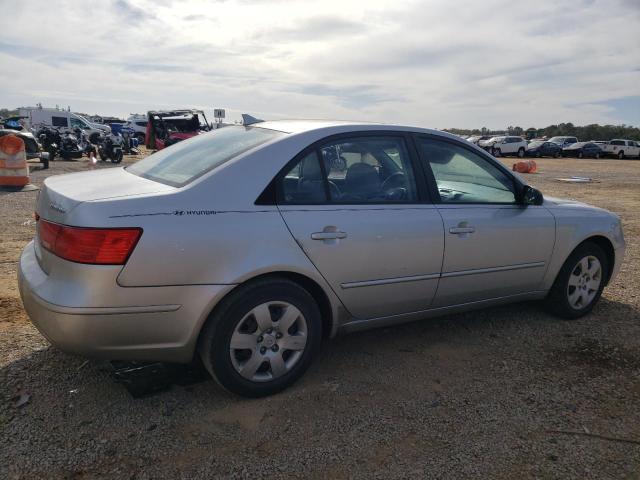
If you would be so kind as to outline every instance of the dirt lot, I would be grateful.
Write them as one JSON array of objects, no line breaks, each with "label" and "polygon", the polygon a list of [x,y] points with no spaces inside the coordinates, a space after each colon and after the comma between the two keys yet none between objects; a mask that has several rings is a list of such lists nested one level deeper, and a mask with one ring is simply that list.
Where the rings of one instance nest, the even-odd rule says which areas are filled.
[{"label": "dirt lot", "polygon": [[[538,161],[540,173],[526,178],[546,194],[580,200],[612,210],[622,216],[628,248],[620,276],[605,290],[602,300],[590,316],[570,323],[551,317],[533,303],[486,310],[341,337],[325,345],[318,361],[298,384],[282,394],[262,400],[243,400],[224,393],[212,380],[178,388],[141,399],[133,399],[121,385],[115,384],[99,364],[64,354],[50,346],[29,323],[20,303],[16,282],[16,262],[21,250],[34,234],[33,209],[36,192],[0,195],[0,478],[205,478],[209,477],[398,478],[640,478],[640,274],[640,161],[548,159]],[[47,175],[87,169],[87,162],[55,162]],[[554,178],[569,175],[590,175],[600,182],[580,185],[559,183]],[[33,172],[33,182],[40,185],[46,172]]]}]

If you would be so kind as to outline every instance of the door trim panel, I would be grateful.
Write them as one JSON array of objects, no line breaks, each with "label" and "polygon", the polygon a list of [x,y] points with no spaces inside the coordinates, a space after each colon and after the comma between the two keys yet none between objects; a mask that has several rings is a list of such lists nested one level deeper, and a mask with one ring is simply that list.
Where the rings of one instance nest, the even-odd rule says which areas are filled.
[{"label": "door trim panel", "polygon": [[385,285],[389,284],[402,283],[426,280],[437,279],[440,277],[440,273],[432,273],[434,274],[418,275],[402,277],[398,277],[374,280],[361,281],[341,283],[341,288],[344,289],[373,286],[378,285]]},{"label": "door trim panel", "polygon": [[442,278],[463,276],[470,275],[479,274],[490,273],[514,270],[523,269],[528,269],[533,268],[544,267],[546,263],[543,261],[530,263],[503,266],[487,268],[457,271],[442,273],[441,276]]}]

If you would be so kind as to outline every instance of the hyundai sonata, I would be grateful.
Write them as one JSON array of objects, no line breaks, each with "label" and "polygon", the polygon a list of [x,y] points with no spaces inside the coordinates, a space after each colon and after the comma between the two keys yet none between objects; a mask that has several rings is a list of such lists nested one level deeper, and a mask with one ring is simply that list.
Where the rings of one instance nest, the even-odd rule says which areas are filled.
[{"label": "hyundai sonata", "polygon": [[276,121],[222,128],[172,146],[130,166],[51,177],[45,181],[37,203],[37,234],[22,252],[18,276],[23,303],[34,324],[51,343],[64,351],[109,359],[190,362],[198,354],[209,372],[226,389],[245,396],[266,396],[290,385],[303,374],[318,352],[322,339],[342,333],[522,300],[542,299],[553,312],[566,319],[587,315],[620,267],[625,247],[619,217],[604,210],[573,201],[545,198],[481,148],[445,132],[387,125],[313,121]]}]

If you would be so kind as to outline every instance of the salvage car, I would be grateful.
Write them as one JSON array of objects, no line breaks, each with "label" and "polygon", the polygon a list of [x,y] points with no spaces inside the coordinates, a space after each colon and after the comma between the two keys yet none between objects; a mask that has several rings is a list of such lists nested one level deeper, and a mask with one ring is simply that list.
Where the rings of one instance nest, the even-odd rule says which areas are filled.
[{"label": "salvage car", "polygon": [[481,148],[445,132],[401,126],[321,121],[267,121],[248,126],[228,126],[173,145],[128,167],[47,177],[37,201],[37,234],[22,252],[18,270],[20,294],[32,322],[52,344],[63,350],[86,356],[123,360],[191,362],[197,354],[211,374],[226,390],[252,397],[274,394],[290,385],[305,372],[320,349],[322,339],[344,333],[523,300],[541,300],[558,316],[571,320],[588,314],[620,267],[626,247],[619,218],[608,211],[568,200],[545,197]]},{"label": "salvage car", "polygon": [[599,159],[603,154],[603,150],[596,144],[592,142],[577,142],[570,145],[562,149],[562,156],[567,157],[588,158],[592,158]]},{"label": "salvage car", "polygon": [[478,145],[488,151],[494,156],[497,157],[507,155],[515,155],[520,158],[524,158],[527,146],[527,142],[523,138],[516,136],[497,136],[484,141],[479,141]]},{"label": "salvage car", "polygon": [[553,157],[558,159],[562,154],[562,148],[558,144],[548,141],[531,141],[527,146],[525,153],[526,156],[539,158],[545,156]]},{"label": "salvage car", "polygon": [[211,126],[207,121],[205,114],[202,110],[173,110],[171,111],[149,111],[147,115],[147,120],[145,139],[146,147],[151,149],[160,150],[170,145],[198,135],[210,130]]}]

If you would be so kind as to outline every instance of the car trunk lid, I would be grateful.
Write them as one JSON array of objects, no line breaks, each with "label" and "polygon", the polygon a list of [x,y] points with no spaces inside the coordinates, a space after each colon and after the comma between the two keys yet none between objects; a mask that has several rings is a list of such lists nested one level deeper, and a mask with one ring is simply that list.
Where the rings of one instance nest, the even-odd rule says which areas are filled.
[{"label": "car trunk lid", "polygon": [[[39,218],[52,222],[65,225],[85,227],[102,227],[106,225],[75,225],[70,216],[71,212],[79,205],[85,202],[97,201],[159,193],[168,193],[175,192],[176,188],[143,178],[127,172],[124,168],[111,168],[51,177],[46,179],[38,197],[36,213]],[[37,231],[35,244],[36,256],[42,268],[48,273],[50,264],[50,258],[53,254],[42,248]]]}]

